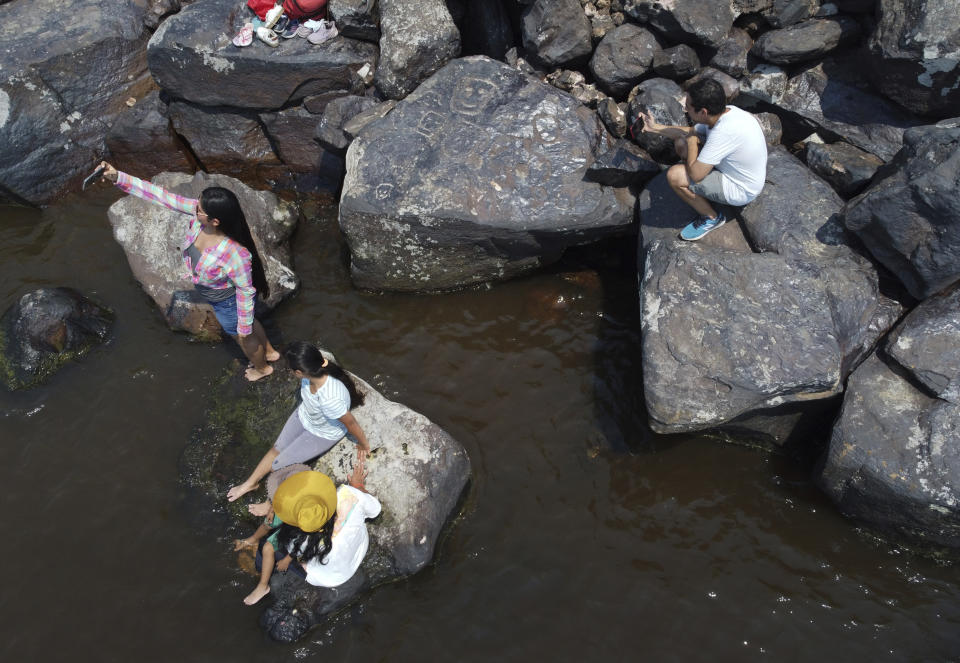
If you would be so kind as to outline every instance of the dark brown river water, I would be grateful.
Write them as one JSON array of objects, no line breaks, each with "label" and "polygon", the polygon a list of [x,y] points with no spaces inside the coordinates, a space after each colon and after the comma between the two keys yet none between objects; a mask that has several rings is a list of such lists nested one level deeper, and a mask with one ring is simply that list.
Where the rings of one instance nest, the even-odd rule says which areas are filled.
[{"label": "dark brown river water", "polygon": [[103,301],[118,312],[112,340],[34,391],[0,395],[1,474],[6,545],[0,599],[0,661],[521,661],[960,660],[960,592],[955,565],[917,556],[866,535],[836,513],[795,461],[702,437],[656,437],[643,427],[635,274],[627,261],[616,261],[596,272],[568,269],[482,289],[431,297],[366,294],[352,290],[332,211],[303,222],[294,240],[301,293],[279,307],[267,325],[275,340],[317,339],[386,395],[426,414],[466,446],[475,474],[462,515],[442,544],[435,564],[413,578],[383,587],[294,646],[267,641],[256,624],[261,609],[240,602],[255,582],[237,568],[228,533],[198,529],[178,480],[177,458],[203,413],[210,382],[233,360],[229,345],[204,345],[170,332],[132,277],[105,218],[113,191],[98,191],[42,211],[0,207],[0,308],[37,286],[71,285]]}]

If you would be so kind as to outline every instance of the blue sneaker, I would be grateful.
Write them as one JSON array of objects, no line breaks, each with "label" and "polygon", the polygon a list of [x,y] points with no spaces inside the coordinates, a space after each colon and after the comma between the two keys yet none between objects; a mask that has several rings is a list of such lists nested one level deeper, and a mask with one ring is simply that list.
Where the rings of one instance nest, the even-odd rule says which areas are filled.
[{"label": "blue sneaker", "polygon": [[681,230],[680,237],[685,240],[692,241],[699,240],[713,230],[722,226],[726,222],[726,218],[722,212],[718,212],[716,217],[711,218],[700,216]]}]

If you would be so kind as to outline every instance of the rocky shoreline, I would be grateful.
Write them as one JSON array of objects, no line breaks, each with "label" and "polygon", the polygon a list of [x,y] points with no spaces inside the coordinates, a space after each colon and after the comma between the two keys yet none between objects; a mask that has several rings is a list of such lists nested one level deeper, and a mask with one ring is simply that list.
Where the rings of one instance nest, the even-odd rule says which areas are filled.
[{"label": "rocky shoreline", "polygon": [[[200,170],[231,178],[262,206],[281,208],[267,188],[295,197],[338,195],[340,228],[350,250],[351,274],[357,287],[378,291],[437,292],[518,277],[556,261],[566,249],[615,236],[637,244],[638,303],[642,314],[643,393],[650,425],[656,432],[724,431],[776,445],[801,444],[811,422],[836,421],[817,479],[842,512],[888,533],[958,548],[960,324],[960,36],[960,5],[950,0],[590,0],[378,0],[330,0],[329,11],[341,35],[316,47],[301,39],[237,49],[229,42],[249,13],[241,2],[96,2],[54,47],[40,48],[23,15],[49,2],[0,4],[0,37],[19,58],[0,79],[0,198],[42,206],[73,186],[102,155],[138,174]],[[670,142],[634,130],[641,109],[667,124],[685,124],[684,87],[703,76],[719,80],[731,102],[756,114],[771,148],[765,191],[724,227],[696,245],[678,243],[675,233],[693,216],[668,190],[662,171],[675,160]],[[140,283],[168,282],[154,298],[172,326],[199,333],[196,311],[174,315],[175,269],[124,245]],[[297,213],[288,210],[262,231],[275,246],[279,293],[297,287],[287,243]],[[124,221],[144,214],[122,200],[110,210],[119,242]],[[158,180],[188,186],[189,176],[166,174]]]}]

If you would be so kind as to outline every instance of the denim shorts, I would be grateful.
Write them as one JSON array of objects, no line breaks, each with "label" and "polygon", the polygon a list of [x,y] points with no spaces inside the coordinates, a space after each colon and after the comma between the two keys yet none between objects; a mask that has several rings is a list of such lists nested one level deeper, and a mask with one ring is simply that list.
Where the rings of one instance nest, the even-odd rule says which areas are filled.
[{"label": "denim shorts", "polygon": [[715,169],[709,172],[701,181],[689,183],[689,190],[713,202],[724,204],[730,204],[725,195],[723,189],[723,174],[719,171]]},{"label": "denim shorts", "polygon": [[213,309],[216,318],[223,329],[226,333],[232,336],[237,336],[238,314],[236,301],[236,297],[231,297],[225,300],[217,302],[209,302]]}]

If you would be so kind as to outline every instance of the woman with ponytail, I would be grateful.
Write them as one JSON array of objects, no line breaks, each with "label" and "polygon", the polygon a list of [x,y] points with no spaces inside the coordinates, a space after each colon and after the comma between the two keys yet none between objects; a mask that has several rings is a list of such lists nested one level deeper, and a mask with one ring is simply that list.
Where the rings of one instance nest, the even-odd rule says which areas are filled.
[{"label": "woman with ponytail", "polygon": [[272,374],[273,368],[268,362],[279,359],[279,354],[270,343],[261,324],[254,317],[254,303],[257,292],[266,298],[268,289],[262,264],[240,204],[234,193],[222,187],[205,188],[199,200],[177,195],[151,183],[118,171],[107,162],[102,162],[103,177],[127,193],[191,216],[187,231],[183,258],[196,289],[212,306],[216,317],[225,332],[236,340],[251,364],[246,371],[246,378],[252,382]]},{"label": "woman with ponytail", "polygon": [[364,432],[350,411],[363,404],[364,395],[359,392],[353,380],[341,367],[325,358],[318,348],[307,342],[297,341],[290,344],[284,353],[288,366],[301,381],[299,405],[289,417],[274,445],[263,457],[247,480],[227,491],[228,501],[233,501],[258,487],[260,480],[270,472],[298,463],[304,463],[325,453],[347,434],[357,442],[359,459],[363,460],[370,447]]}]

